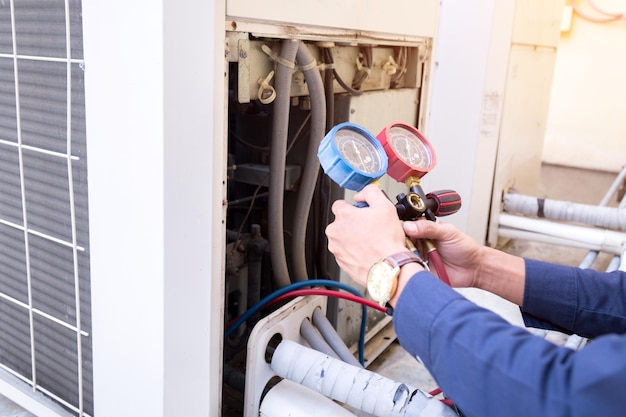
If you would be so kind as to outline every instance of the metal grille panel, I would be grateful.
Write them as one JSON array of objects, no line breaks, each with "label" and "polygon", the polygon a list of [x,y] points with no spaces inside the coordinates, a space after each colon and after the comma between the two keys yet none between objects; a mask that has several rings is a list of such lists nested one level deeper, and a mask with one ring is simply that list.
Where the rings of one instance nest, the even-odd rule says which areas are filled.
[{"label": "metal grille panel", "polygon": [[62,405],[72,414],[82,416],[93,415],[88,206],[81,7],[81,0],[10,0],[0,3],[0,368]]}]

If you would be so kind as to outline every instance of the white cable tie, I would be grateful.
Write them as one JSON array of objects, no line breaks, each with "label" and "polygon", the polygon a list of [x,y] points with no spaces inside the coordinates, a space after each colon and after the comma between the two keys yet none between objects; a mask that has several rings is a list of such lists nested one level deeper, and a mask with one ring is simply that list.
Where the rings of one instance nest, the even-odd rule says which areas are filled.
[{"label": "white cable tie", "polygon": [[259,78],[258,82],[259,86],[258,93],[257,97],[262,104],[268,104],[274,101],[276,97],[276,92],[274,88],[269,84],[274,75],[274,71],[270,71],[270,72],[265,79]]},{"label": "white cable tie", "polygon": [[303,66],[299,66],[299,68],[303,71],[308,71],[314,69],[318,67],[318,62],[317,64],[316,60],[312,60],[309,64]]},{"label": "white cable tie", "polygon": [[287,60],[275,53],[274,53],[270,47],[266,45],[262,45],[261,49],[262,49],[263,53],[264,51],[272,61],[280,64],[291,69],[295,69],[295,63],[291,61]]},{"label": "white cable tie", "polygon": [[392,56],[389,56],[387,62],[383,65],[383,69],[388,73],[386,74],[392,75],[396,73],[398,68],[398,66],[396,62]]},{"label": "white cable tie", "polygon": [[362,61],[358,56],[356,59],[356,66],[358,71],[367,73],[369,75],[371,72],[371,68],[369,67],[364,66]]}]

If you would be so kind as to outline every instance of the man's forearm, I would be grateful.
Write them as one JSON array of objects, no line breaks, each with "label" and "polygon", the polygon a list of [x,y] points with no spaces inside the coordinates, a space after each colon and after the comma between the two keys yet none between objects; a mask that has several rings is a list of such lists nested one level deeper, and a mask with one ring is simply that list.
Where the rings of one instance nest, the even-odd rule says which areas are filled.
[{"label": "man's forearm", "polygon": [[525,264],[523,258],[516,256],[488,247],[484,247],[483,252],[482,261],[479,268],[476,272],[476,287],[490,292],[521,306],[523,301],[525,278]]}]

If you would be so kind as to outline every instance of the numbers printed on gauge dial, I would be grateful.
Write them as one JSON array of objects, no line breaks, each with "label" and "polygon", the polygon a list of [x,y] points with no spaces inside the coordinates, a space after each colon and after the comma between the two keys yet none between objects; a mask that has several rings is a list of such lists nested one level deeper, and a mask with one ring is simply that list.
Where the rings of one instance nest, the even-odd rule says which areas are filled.
[{"label": "numbers printed on gauge dial", "polygon": [[390,138],[388,139],[392,147],[396,152],[397,156],[403,160],[409,165],[416,169],[428,169],[432,163],[432,159],[430,149],[412,132],[400,126],[394,126],[388,130]]},{"label": "numbers printed on gauge dial", "polygon": [[381,168],[382,164],[380,155],[368,140],[357,132],[348,129],[338,131],[335,136],[335,143],[339,152],[347,163],[355,169],[363,172],[370,173],[378,172]]},{"label": "numbers printed on gauge dial", "polygon": [[377,180],[386,173],[388,166],[388,157],[381,143],[369,132],[365,128],[350,122],[344,122],[333,127],[321,141],[318,150],[318,156],[321,166],[326,174],[341,187],[358,192],[367,185]]},{"label": "numbers printed on gauge dial", "polygon": [[388,158],[388,167],[387,174],[396,181],[403,182],[408,179],[413,180],[421,178],[428,172],[434,168],[436,164],[436,155],[432,146],[426,137],[416,128],[404,122],[392,122],[379,132],[377,138],[383,146]]}]

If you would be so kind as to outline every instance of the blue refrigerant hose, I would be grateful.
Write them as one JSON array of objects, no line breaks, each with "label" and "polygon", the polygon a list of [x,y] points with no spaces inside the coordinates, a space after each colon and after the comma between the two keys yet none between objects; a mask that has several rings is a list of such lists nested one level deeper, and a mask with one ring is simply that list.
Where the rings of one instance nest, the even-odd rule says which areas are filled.
[{"label": "blue refrigerant hose", "polygon": [[[225,337],[229,337],[232,333],[235,330],[249,318],[259,310],[276,298],[291,291],[305,287],[322,286],[338,288],[346,291],[360,297],[365,297],[358,290],[346,284],[332,280],[322,279],[312,279],[291,284],[277,290],[263,298],[244,313],[230,326],[225,331]],[[367,306],[362,305],[362,317],[358,347],[359,361],[364,367],[364,348],[367,317]]]}]

